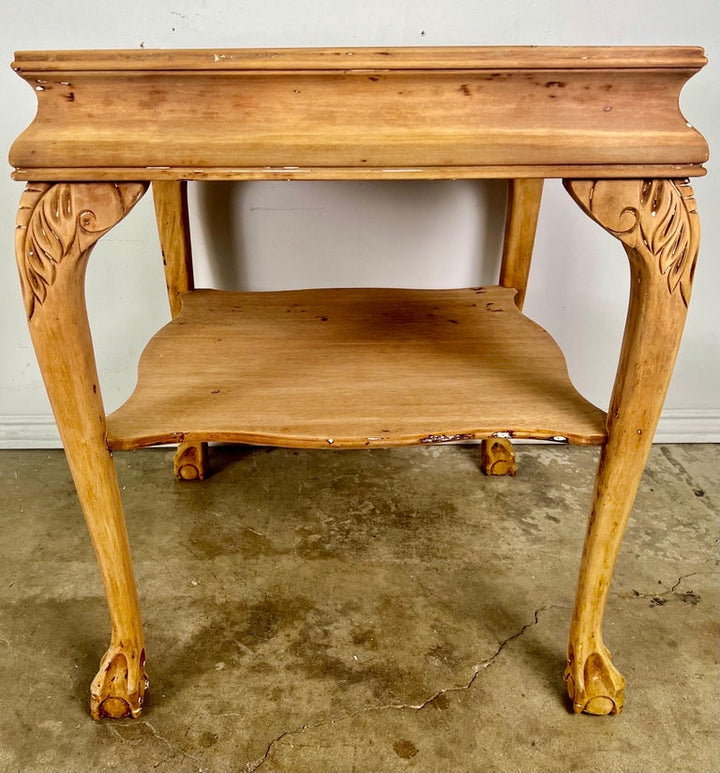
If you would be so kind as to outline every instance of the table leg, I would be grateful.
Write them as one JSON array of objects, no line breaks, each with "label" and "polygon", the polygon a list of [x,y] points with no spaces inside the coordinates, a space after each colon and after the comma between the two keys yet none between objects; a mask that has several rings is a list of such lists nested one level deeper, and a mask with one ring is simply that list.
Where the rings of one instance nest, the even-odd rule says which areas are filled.
[{"label": "table leg", "polygon": [[[181,294],[194,289],[194,284],[186,181],[163,180],[152,182],[153,197],[169,302],[173,319],[182,309]],[[205,477],[207,465],[207,442],[180,443],[174,458],[174,474],[180,480],[201,480]]]},{"label": "table leg", "polygon": [[621,354],[607,420],[608,437],[601,453],[581,565],[570,634],[565,678],[575,712],[598,714],[618,713],[622,709],[624,679],[613,665],[602,639],[603,616],[615,561],[651,445],[674,364],[687,311],[700,237],[700,227],[691,186],[686,181],[660,180],[637,180],[565,181],[566,188],[583,210],[625,245],[631,269],[630,300]]},{"label": "table leg", "polygon": [[514,288],[518,291],[515,300],[516,306],[522,311],[526,292],[544,182],[542,178],[514,179],[508,181],[508,199],[503,251],[499,282],[501,286]]},{"label": "table leg", "polygon": [[504,438],[488,438],[482,440],[481,457],[481,468],[485,475],[500,476],[515,476],[517,471],[515,455],[511,440]]},{"label": "table leg", "polygon": [[[544,182],[542,178],[536,179],[508,179],[508,197],[503,250],[499,282],[501,286],[514,288],[518,291],[515,300],[516,305],[521,311],[524,303]],[[482,441],[481,460],[481,468],[485,475],[516,475],[516,462],[512,442],[508,439],[487,438]]]},{"label": "table leg", "polygon": [[205,442],[184,442],[179,444],[176,452],[174,456],[174,474],[179,481],[204,480],[207,469],[207,452],[208,444]]},{"label": "table leg", "polygon": [[91,712],[94,719],[140,714],[147,682],[144,644],[137,596],[115,466],[105,440],[105,419],[84,299],[84,274],[93,244],[132,208],[147,187],[140,183],[29,183],[21,198],[16,231],[16,255],[31,336],[101,572],[109,608],[112,629],[110,646],[101,661],[100,669],[91,686]]}]

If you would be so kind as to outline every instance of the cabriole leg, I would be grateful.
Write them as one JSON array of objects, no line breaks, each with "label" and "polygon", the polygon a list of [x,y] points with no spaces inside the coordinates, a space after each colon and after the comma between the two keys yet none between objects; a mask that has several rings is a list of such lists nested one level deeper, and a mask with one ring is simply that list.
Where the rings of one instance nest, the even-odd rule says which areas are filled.
[{"label": "cabriole leg", "polygon": [[[192,290],[194,286],[186,181],[163,180],[152,182],[152,190],[170,309],[173,319],[182,309],[181,294]],[[205,477],[207,465],[207,442],[180,443],[174,458],[174,473],[178,480],[201,480]]]},{"label": "cabriole leg", "polygon": [[111,642],[91,687],[91,712],[94,719],[140,714],[147,683],[143,634],[126,530],[114,463],[105,441],[105,418],[85,306],[84,277],[88,258],[94,243],[123,217],[143,195],[146,185],[139,183],[29,183],[21,198],[16,231],[16,255],[31,336],[96,555],[105,589],[111,620]]},{"label": "cabriole leg", "polygon": [[615,561],[650,448],[674,364],[687,311],[700,237],[700,228],[692,190],[687,181],[645,180],[565,181],[566,189],[585,212],[625,245],[631,268],[630,302],[619,364],[608,414],[608,438],[601,452],[583,554],[571,627],[565,678],[575,712],[598,714],[618,713],[623,707],[624,678],[614,667],[602,638],[603,616]]}]

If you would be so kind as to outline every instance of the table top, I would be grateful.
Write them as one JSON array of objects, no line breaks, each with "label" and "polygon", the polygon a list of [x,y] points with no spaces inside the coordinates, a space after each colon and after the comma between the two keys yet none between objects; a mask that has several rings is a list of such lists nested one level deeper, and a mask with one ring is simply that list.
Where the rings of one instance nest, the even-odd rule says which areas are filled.
[{"label": "table top", "polygon": [[17,52],[12,68],[34,88],[38,101],[37,116],[11,147],[10,160],[17,180],[285,179],[357,179],[523,177],[678,177],[702,175],[708,144],[679,111],[679,95],[683,84],[707,62],[702,49],[692,47],[419,47],[403,48],[63,51]]}]

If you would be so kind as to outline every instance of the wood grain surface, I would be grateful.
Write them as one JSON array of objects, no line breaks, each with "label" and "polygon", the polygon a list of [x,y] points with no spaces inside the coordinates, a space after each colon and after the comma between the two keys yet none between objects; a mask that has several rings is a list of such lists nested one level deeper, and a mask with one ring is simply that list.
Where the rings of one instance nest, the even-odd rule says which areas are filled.
[{"label": "wood grain surface", "polygon": [[525,48],[342,49],[227,51],[28,52],[16,54],[15,70],[34,88],[38,101],[37,117],[10,148],[16,179],[50,180],[49,169],[66,179],[188,179],[193,175],[247,179],[294,179],[301,168],[313,179],[436,177],[579,177],[581,168],[592,178],[615,176],[617,167],[630,166],[634,177],[698,175],[709,155],[706,142],[679,111],[680,88],[706,61],[701,49],[685,48]]},{"label": "wood grain surface", "polygon": [[265,293],[229,293],[201,290],[183,296],[184,310],[152,339],[140,361],[138,386],[128,402],[108,418],[108,444],[115,449],[184,441],[209,440],[301,447],[337,448],[423,444],[502,435],[526,438],[562,438],[574,443],[599,444],[605,439],[605,414],[582,398],[571,385],[562,353],[547,333],[516,310],[513,289],[495,287],[455,290],[332,289]]}]

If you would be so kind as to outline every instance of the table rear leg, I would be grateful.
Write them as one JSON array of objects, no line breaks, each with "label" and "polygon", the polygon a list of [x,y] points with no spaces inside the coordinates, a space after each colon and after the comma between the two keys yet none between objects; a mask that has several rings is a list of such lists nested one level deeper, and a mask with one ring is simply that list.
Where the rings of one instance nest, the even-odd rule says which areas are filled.
[{"label": "table rear leg", "polygon": [[513,179],[508,181],[508,199],[504,241],[499,283],[504,287],[516,288],[517,292],[515,303],[519,310],[523,308],[526,292],[542,195],[544,179]]},{"label": "table rear leg", "polygon": [[[504,243],[499,282],[501,286],[514,288],[518,291],[515,300],[516,306],[522,311],[526,292],[544,180],[540,179],[512,179],[508,181],[508,196]],[[502,438],[489,438],[482,441],[481,460],[481,469],[487,475],[516,475],[516,462],[511,440]]]},{"label": "table rear leg", "polygon": [[700,228],[692,190],[686,181],[658,180],[565,181],[566,188],[584,211],[624,244],[631,267],[630,301],[620,359],[607,420],[608,436],[600,457],[581,565],[569,640],[566,680],[574,711],[596,714],[618,713],[622,709],[625,680],[612,663],[602,637],[602,623],[614,565],[651,445],[677,354],[689,300],[700,235]]},{"label": "table rear leg", "polygon": [[[194,289],[194,284],[187,196],[187,181],[162,180],[152,182],[153,197],[171,314],[173,318],[179,313],[182,307],[181,294]],[[200,442],[186,443],[179,443],[174,459],[174,474],[180,480],[201,480],[205,477],[207,465],[207,443]]]},{"label": "table rear leg", "polygon": [[481,469],[486,475],[501,476],[509,475],[514,477],[516,474],[516,459],[511,440],[504,438],[488,438],[482,440],[481,457]]},{"label": "table rear leg", "polygon": [[146,687],[145,654],[139,608],[115,466],[105,441],[105,418],[85,306],[84,278],[88,257],[95,242],[127,213],[146,190],[143,183],[57,183],[29,183],[21,198],[16,231],[16,253],[31,336],[101,572],[108,603],[112,627],[111,642],[90,689],[92,717],[139,715]]}]

